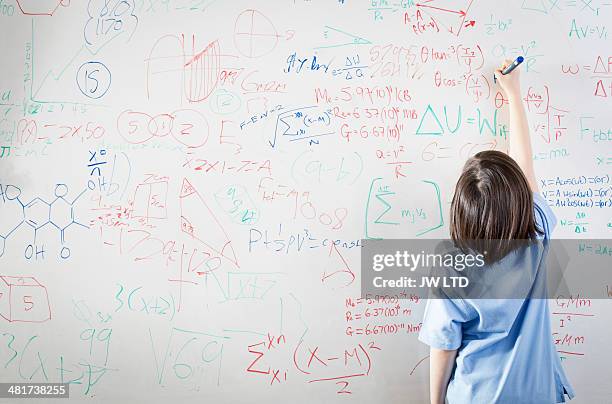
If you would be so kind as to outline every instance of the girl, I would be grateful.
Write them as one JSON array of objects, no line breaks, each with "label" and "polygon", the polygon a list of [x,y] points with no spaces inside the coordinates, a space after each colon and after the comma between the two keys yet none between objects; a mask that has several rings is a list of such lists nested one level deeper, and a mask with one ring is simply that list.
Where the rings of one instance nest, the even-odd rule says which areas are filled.
[{"label": "girl", "polygon": [[[430,346],[430,395],[432,404],[480,403],[544,404],[565,402],[565,395],[573,399],[574,393],[562,369],[559,357],[553,343],[547,299],[428,299],[419,339]],[[554,214],[539,192],[532,161],[532,151],[526,114],[522,103],[518,68],[506,76],[501,73],[511,61],[507,60],[496,72],[497,79],[509,103],[510,120],[509,155],[496,151],[481,152],[468,160],[457,183],[450,211],[450,230],[452,239],[456,242],[464,240],[548,240],[556,221]],[[533,276],[538,270],[536,260],[525,260],[525,277]]]}]

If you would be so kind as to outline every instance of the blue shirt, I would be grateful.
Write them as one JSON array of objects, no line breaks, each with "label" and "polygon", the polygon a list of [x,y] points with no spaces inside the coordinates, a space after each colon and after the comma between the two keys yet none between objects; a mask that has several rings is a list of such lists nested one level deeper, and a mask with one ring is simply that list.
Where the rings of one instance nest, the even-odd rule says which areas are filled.
[{"label": "blue shirt", "polygon": [[[434,348],[448,350],[458,350],[455,367],[447,390],[447,400],[449,404],[464,403],[489,404],[493,403],[534,404],[565,403],[565,394],[573,398],[574,392],[564,372],[553,342],[549,309],[547,299],[428,299],[419,340]],[[541,240],[547,242],[556,223],[556,219],[552,211],[540,194],[534,193],[534,208],[536,224],[544,233]],[[541,255],[531,253],[527,250],[520,267],[530,279],[536,279],[540,268]]]}]

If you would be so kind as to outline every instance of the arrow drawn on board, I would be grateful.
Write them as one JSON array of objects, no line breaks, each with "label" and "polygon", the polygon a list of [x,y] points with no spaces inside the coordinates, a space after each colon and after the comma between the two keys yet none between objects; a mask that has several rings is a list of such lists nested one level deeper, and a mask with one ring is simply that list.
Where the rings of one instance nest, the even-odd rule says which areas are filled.
[{"label": "arrow drawn on board", "polygon": [[[464,6],[457,10],[452,8],[452,1],[434,0],[426,0],[418,3],[416,5],[419,9],[431,16],[436,20],[436,22],[443,26],[452,34],[456,36],[459,36],[464,27],[471,26],[474,26],[471,21],[466,21],[466,17],[470,10],[474,0],[470,0],[464,1]],[[465,26],[466,22],[469,24]]]},{"label": "arrow drawn on board", "polygon": [[[33,90],[34,75],[32,73],[32,78],[30,92],[30,97],[32,101],[36,101],[35,99],[50,75],[55,82],[59,81],[67,70],[82,53],[86,49],[90,56],[95,56],[113,40],[124,33],[126,31],[120,30],[119,32],[109,35],[108,39],[104,40],[94,49],[87,45],[89,44],[86,39],[86,44],[81,46],[65,66],[56,75],[53,69],[50,69],[46,74],[35,92]],[[34,19],[32,19],[31,27],[32,47],[34,49]],[[131,39],[136,29],[134,29],[127,40],[129,42]],[[61,5],[65,7],[62,2],[58,2],[56,9]],[[32,50],[32,61],[34,58],[34,53]],[[53,15],[51,14],[42,14],[40,15]],[[70,102],[62,102],[65,103],[72,103]],[[93,18],[89,19],[93,21]]]},{"label": "arrow drawn on board", "polygon": [[[453,10],[440,7],[431,6],[426,4],[417,3],[416,6],[419,7],[428,8],[446,12],[458,14],[462,17],[466,16],[466,12],[462,10],[456,11],[458,10]],[[431,0],[426,3],[433,1]]]},{"label": "arrow drawn on board", "polygon": [[418,361],[416,365],[414,367],[409,374],[409,375],[413,375],[417,367],[423,362],[430,357],[429,356],[428,354],[427,356]]}]

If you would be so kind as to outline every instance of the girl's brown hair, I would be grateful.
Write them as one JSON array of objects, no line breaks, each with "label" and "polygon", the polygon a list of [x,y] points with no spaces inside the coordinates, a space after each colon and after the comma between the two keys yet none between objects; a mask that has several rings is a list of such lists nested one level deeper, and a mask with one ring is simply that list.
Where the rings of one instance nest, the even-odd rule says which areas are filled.
[{"label": "girl's brown hair", "polygon": [[497,151],[484,151],[478,153],[467,161],[457,182],[450,210],[450,233],[453,240],[458,247],[475,249],[482,253],[485,249],[488,254],[488,261],[494,261],[503,257],[518,244],[512,240],[534,240],[541,231],[536,226],[533,205],[533,195],[526,178],[518,164],[507,154]]}]

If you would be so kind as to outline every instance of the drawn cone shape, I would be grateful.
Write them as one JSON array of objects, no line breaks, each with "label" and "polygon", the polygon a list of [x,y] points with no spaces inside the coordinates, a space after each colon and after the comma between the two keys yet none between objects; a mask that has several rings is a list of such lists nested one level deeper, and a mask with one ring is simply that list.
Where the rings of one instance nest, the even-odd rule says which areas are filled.
[{"label": "drawn cone shape", "polygon": [[237,258],[229,237],[225,230],[202,196],[192,185],[187,179],[183,179],[181,190],[179,197],[180,203],[181,220],[180,221],[181,231],[187,234],[229,261],[237,267],[239,267]]},{"label": "drawn cone shape", "polygon": [[354,281],[356,277],[345,258],[341,254],[336,245],[332,242],[327,255],[326,269],[323,273],[322,278],[323,283],[329,282],[336,278],[333,283],[343,287],[349,286]]}]

